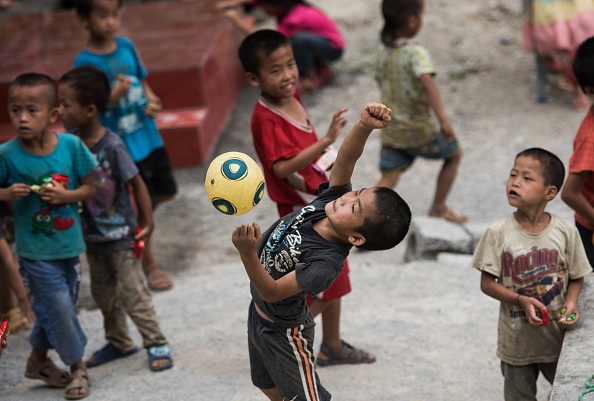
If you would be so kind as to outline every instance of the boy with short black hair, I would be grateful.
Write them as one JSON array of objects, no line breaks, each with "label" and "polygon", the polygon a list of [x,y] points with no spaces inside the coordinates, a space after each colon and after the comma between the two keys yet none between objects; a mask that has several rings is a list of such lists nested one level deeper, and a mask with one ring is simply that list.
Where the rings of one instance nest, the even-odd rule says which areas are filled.
[{"label": "boy with short black hair", "polygon": [[[127,315],[131,318],[141,335],[149,356],[149,370],[159,371],[173,367],[173,362],[167,341],[160,328],[150,293],[144,281],[141,268],[132,248],[132,243],[148,239],[153,229],[153,217],[150,198],[146,187],[122,140],[114,133],[100,124],[99,115],[107,106],[110,89],[106,74],[93,66],[84,66],[73,69],[62,76],[58,85],[61,119],[66,129],[77,134],[89,148],[99,163],[99,167],[92,172],[91,176],[97,188],[96,195],[85,201],[83,211],[83,226],[91,277],[91,292],[104,317],[106,345],[93,353],[86,363],[87,367],[94,367],[135,353],[139,350],[130,336],[126,322]],[[135,209],[130,197],[130,187],[132,187],[138,207],[139,217],[137,222]]]},{"label": "boy with short black hair", "polygon": [[506,185],[508,203],[517,210],[508,217],[493,222],[481,238],[473,257],[472,266],[481,271],[481,288],[484,293],[500,301],[500,305],[497,354],[500,359],[504,376],[504,396],[507,401],[522,399],[536,399],[536,384],[540,371],[551,384],[554,379],[565,330],[579,320],[578,300],[583,284],[583,277],[591,272],[577,229],[568,222],[545,211],[546,205],[555,198],[562,186],[565,172],[563,164],[557,156],[543,149],[531,148],[518,153]]},{"label": "boy with short black hair", "polygon": [[[279,215],[283,216],[303,207],[313,200],[318,192],[319,185],[327,181],[326,172],[327,166],[320,167],[316,161],[325,159],[327,155],[321,156],[337,138],[347,121],[343,115],[347,109],[342,108],[335,112],[327,134],[319,139],[297,92],[298,72],[289,37],[273,30],[259,30],[246,37],[239,47],[238,54],[250,83],[262,90],[252,116],[251,129],[255,149],[262,164],[268,193],[272,200],[276,202]],[[343,270],[327,290],[315,296],[306,298],[313,316],[321,315],[322,325],[322,341],[317,360],[318,366],[328,366],[340,364],[367,364],[377,361],[374,355],[352,345],[342,339],[340,329],[340,319],[342,308],[342,298],[351,291],[348,263],[345,259]]]},{"label": "boy with short black hair", "polygon": [[[79,138],[69,134],[57,134],[49,129],[49,125],[58,119],[55,82],[45,74],[27,73],[18,76],[10,85],[8,91],[8,109],[11,122],[18,136],[0,146],[0,183],[7,184],[8,188],[0,188],[0,200],[13,202],[16,250],[22,275],[29,288],[36,320],[28,339],[33,349],[27,361],[25,377],[42,380],[52,387],[66,387],[65,399],[80,399],[89,395],[89,380],[86,367],[82,359],[87,339],[79,323],[75,307],[79,291],[81,270],[79,256],[85,249],[77,203],[92,197],[96,191],[89,173],[97,166],[96,160]],[[70,366],[72,376],[58,368],[47,355],[50,348],[55,349],[64,363]]]},{"label": "boy with short black hair", "polygon": [[261,389],[270,400],[328,400],[332,397],[320,383],[315,368],[313,353],[314,326],[313,317],[305,301],[305,295],[315,296],[329,287],[343,269],[343,263],[352,246],[373,250],[389,249],[402,241],[408,231],[411,215],[408,205],[396,192],[387,188],[374,188],[352,191],[350,180],[355,166],[373,129],[385,127],[389,123],[391,110],[380,103],[369,103],[341,145],[329,181],[320,186],[319,195],[311,203],[281,218],[262,234],[257,223],[241,225],[233,231],[232,240],[239,253],[250,282],[252,301],[249,309],[248,328],[248,340],[253,384]]},{"label": "boy with short black hair", "polygon": [[[89,31],[89,39],[85,48],[76,57],[74,67],[85,65],[92,65],[105,72],[111,85],[109,102],[106,110],[102,115],[102,124],[121,136],[138,168],[150,194],[153,208],[175,196],[177,187],[172,171],[168,155],[154,118],[161,109],[161,102],[151,88],[147,80],[147,71],[133,42],[128,38],[116,36],[121,23],[122,0],[77,0],[76,5],[77,14]],[[163,290],[171,288],[173,284],[170,278],[157,261],[153,252],[152,239],[148,237],[142,259],[142,266],[150,288],[154,290]]]},{"label": "boy with short black hair", "polygon": [[[569,161],[569,172],[566,183],[561,195],[563,200],[575,211],[575,221],[590,264],[594,271],[594,159],[592,155],[594,148],[594,109],[590,107],[579,128],[574,140],[574,152]],[[573,60],[573,68],[575,76],[583,92],[589,97],[594,96],[594,37],[583,42],[578,49]]]}]

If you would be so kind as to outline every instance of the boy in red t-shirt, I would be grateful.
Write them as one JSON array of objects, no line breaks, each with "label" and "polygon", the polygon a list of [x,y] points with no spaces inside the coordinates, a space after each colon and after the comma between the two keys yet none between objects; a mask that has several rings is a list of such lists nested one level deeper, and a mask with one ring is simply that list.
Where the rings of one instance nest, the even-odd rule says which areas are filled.
[{"label": "boy in red t-shirt", "polygon": [[[575,221],[589,261],[594,270],[594,161],[594,110],[590,107],[574,139],[574,152],[569,161],[569,173],[561,197],[575,212]],[[594,94],[594,37],[583,42],[577,50],[573,63],[574,74],[583,92],[591,98]]]},{"label": "boy in red t-shirt", "polygon": [[[317,163],[322,155],[337,138],[347,121],[343,115],[348,109],[343,107],[334,113],[332,122],[326,135],[319,140],[296,91],[299,75],[289,39],[285,35],[273,30],[260,30],[245,38],[238,51],[248,82],[262,91],[252,117],[251,126],[254,146],[262,165],[269,197],[277,203],[279,215],[283,216],[308,204],[316,197],[319,185],[327,180],[324,168]],[[317,359],[319,367],[345,363],[372,363],[376,360],[374,356],[343,341],[340,336],[340,319],[341,297],[351,292],[348,265],[345,259],[343,271],[328,289],[314,298],[307,298],[311,313],[315,316],[321,313],[323,334],[321,347]]]}]

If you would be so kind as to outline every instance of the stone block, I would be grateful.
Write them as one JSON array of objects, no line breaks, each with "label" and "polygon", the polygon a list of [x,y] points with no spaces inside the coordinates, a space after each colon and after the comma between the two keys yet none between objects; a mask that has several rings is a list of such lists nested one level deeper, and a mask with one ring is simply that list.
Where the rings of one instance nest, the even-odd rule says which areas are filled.
[{"label": "stone block", "polygon": [[419,216],[413,218],[408,236],[407,247],[405,255],[405,261],[409,261],[423,259],[436,259],[438,253],[445,252],[461,253],[466,254],[472,253],[475,240],[469,231],[463,226],[437,218],[425,216]]}]

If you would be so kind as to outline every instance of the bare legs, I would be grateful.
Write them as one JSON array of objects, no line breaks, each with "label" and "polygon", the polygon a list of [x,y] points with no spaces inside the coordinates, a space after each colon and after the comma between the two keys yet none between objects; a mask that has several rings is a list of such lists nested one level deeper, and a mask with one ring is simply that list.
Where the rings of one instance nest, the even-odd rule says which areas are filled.
[{"label": "bare legs", "polygon": [[[445,159],[437,178],[435,194],[432,205],[429,210],[429,216],[442,217],[460,223],[467,221],[467,216],[457,214],[447,208],[446,201],[448,196],[454,183],[462,155],[462,150],[460,148],[450,159]],[[394,188],[398,183],[401,173],[400,171],[392,171],[383,175],[376,185],[390,188]]]},{"label": "bare legs", "polygon": [[[337,358],[347,360],[354,351],[355,353],[352,358],[363,363],[370,363],[375,361],[375,356],[371,354],[356,348],[346,347],[346,351],[342,352],[345,347],[340,334],[341,298],[326,300],[321,300],[315,297],[309,306],[311,312],[314,317],[321,314],[322,322],[322,344],[324,344],[332,351],[335,359],[337,354],[341,356]],[[331,359],[331,355],[328,355],[321,350],[320,351],[317,358],[320,361],[327,361]]]},{"label": "bare legs", "polygon": [[[142,255],[142,267],[149,286],[153,290],[164,290],[169,289],[174,285],[166,272],[162,268],[156,259],[153,250],[152,236],[145,241],[145,248]],[[153,209],[156,210],[157,206],[164,202],[171,200],[175,196],[171,195],[157,195],[154,199],[154,204]]]},{"label": "bare legs", "polygon": [[430,209],[429,214],[441,215],[447,208],[446,203],[446,199],[449,194],[455,180],[462,155],[462,151],[459,149],[453,157],[449,159],[445,159],[441,170],[437,179],[436,190],[433,203]]},{"label": "bare legs", "polygon": [[340,336],[340,322],[341,298],[326,300],[322,300],[315,298],[309,306],[311,312],[314,317],[321,314],[322,322],[322,343],[326,344],[333,350],[337,352],[341,350],[342,344]]}]

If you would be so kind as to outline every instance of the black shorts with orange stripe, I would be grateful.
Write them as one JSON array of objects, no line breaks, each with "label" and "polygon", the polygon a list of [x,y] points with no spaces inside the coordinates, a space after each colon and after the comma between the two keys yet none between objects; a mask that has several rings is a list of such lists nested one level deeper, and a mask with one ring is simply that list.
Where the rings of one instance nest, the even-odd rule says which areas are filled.
[{"label": "black shorts with orange stripe", "polygon": [[262,318],[256,311],[253,301],[249,306],[248,327],[248,341],[252,382],[257,388],[268,389],[277,387],[285,400],[304,401],[327,401],[331,399],[331,395],[320,383],[315,367],[313,348],[314,330],[314,320],[310,313],[304,325],[288,328],[279,326]]}]

